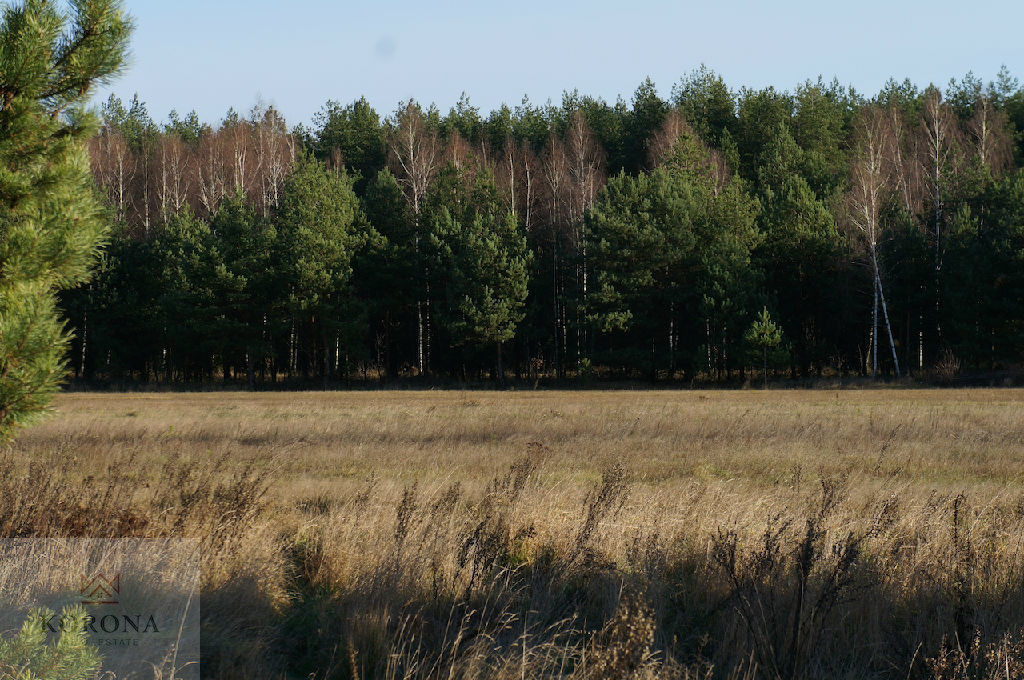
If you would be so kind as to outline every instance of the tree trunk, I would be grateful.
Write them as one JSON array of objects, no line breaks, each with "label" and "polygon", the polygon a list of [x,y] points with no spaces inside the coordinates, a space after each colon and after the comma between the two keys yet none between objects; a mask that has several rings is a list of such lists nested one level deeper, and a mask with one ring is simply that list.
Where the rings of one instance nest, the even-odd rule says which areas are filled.
[{"label": "tree trunk", "polygon": [[253,351],[251,349],[246,352],[247,374],[248,389],[251,391],[255,391],[256,387],[255,374],[255,359]]},{"label": "tree trunk", "polygon": [[83,311],[83,316],[81,334],[80,369],[79,373],[84,380],[85,377],[86,367],[88,332],[88,318],[87,311]]},{"label": "tree trunk", "polygon": [[763,383],[764,389],[767,389],[767,344],[763,348]]},{"label": "tree trunk", "polygon": [[[877,352],[878,320],[878,279],[876,275],[873,280],[873,291],[874,297],[872,326],[871,337],[871,375],[874,380],[877,376]],[[875,268],[874,255],[872,254],[873,269]]]},{"label": "tree trunk", "polygon": [[559,309],[557,279],[558,265],[557,244],[553,243],[552,250],[553,254],[552,263],[552,296],[554,316],[554,360],[556,375],[560,380],[563,376],[561,356],[559,350]]},{"label": "tree trunk", "polygon": [[881,302],[887,333],[890,344],[896,377],[901,378],[901,373],[894,342],[889,316],[887,311],[887,307],[880,277],[876,265],[875,274],[879,295]]},{"label": "tree trunk", "polygon": [[330,353],[330,344],[326,332],[323,335],[322,368],[321,366],[322,376],[322,387],[325,392],[328,388],[329,378],[331,370]]},{"label": "tree trunk", "polygon": [[498,340],[496,348],[497,369],[496,373],[497,383],[500,386],[504,386],[504,370],[502,350],[502,342]]}]

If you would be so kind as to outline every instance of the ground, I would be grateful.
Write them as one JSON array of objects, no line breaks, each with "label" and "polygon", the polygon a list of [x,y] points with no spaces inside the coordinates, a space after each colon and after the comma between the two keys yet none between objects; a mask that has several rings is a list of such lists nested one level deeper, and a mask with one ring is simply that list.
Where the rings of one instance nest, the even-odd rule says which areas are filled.
[{"label": "ground", "polygon": [[138,465],[171,453],[204,457],[227,455],[237,463],[257,454],[268,456],[275,468],[272,490],[282,504],[316,493],[343,493],[359,485],[371,474],[396,488],[417,481],[427,491],[455,482],[481,486],[537,442],[550,449],[540,479],[569,499],[582,494],[609,464],[623,464],[643,495],[671,493],[679,486],[701,483],[740,494],[759,494],[815,477],[819,471],[848,474],[854,487],[969,491],[990,497],[1024,488],[1024,390],[969,390],[751,391],[660,391],[494,392],[420,391],[383,392],[62,394],[52,418],[20,436],[19,445],[25,451],[70,447],[83,461],[103,464],[136,455]]},{"label": "ground", "polygon": [[[223,477],[258,474],[267,491],[245,532],[254,560],[262,560],[259,585],[284,626],[296,626],[295,591],[330,585],[331,597],[316,600],[318,631],[333,616],[336,639],[347,639],[350,659],[332,676],[327,652],[309,649],[292,659],[266,640],[259,651],[292,673],[322,672],[330,677],[402,675],[392,665],[402,634],[394,627],[403,614],[418,620],[434,607],[469,607],[492,597],[505,617],[533,616],[558,633],[535,633],[538,645],[560,645],[575,667],[625,612],[649,612],[648,656],[636,656],[636,672],[667,676],[705,663],[720,671],[758,665],[778,673],[907,677],[909,672],[925,672],[944,649],[941,638],[971,633],[987,644],[1020,627],[1021,576],[1024,573],[1024,390],[440,391],[257,393],[62,394],[51,418],[22,434],[12,452],[12,464],[62,459],[68,475],[106,476],[113,468],[144,485],[166,483],[168,465],[190,465]],[[517,675],[526,665],[525,649],[515,653],[515,638],[470,652],[451,650],[452,640],[436,631],[432,648],[400,666],[408,676],[420,675],[429,662],[455,676]],[[808,617],[807,625],[825,632],[802,633],[790,624],[753,626],[742,602],[778,611],[782,621]],[[794,592],[819,592],[833,600],[816,613],[811,604],[795,606]],[[388,600],[381,623],[351,624],[352,610],[364,614]],[[850,625],[860,630],[857,643],[835,652]],[[506,639],[483,620],[463,624],[487,631],[493,640]],[[356,595],[374,584],[383,594],[371,603]],[[533,573],[532,581],[508,585],[509,574]],[[232,579],[230,559],[224,558],[223,581]],[[505,579],[501,597],[491,590],[496,579]],[[537,603],[558,600],[550,613]],[[680,596],[690,612],[680,619]],[[802,572],[800,554],[813,560]],[[565,624],[566,616],[592,619]]]}]

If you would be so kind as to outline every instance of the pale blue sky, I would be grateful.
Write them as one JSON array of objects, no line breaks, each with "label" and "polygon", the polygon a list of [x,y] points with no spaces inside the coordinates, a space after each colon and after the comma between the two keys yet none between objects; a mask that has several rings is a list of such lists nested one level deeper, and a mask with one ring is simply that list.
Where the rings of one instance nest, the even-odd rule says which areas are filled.
[{"label": "pale blue sky", "polygon": [[575,88],[613,102],[620,93],[627,99],[648,74],[665,97],[679,78],[703,63],[723,76],[730,87],[774,85],[785,90],[808,78],[835,76],[862,92],[875,93],[889,76],[942,84],[971,70],[988,82],[1003,64],[1024,80],[1024,2],[981,0],[910,2],[875,0],[841,3],[808,0],[675,2],[594,0],[493,2],[382,0],[343,2],[324,0],[125,0],[137,23],[131,63],[125,75],[97,99],[112,91],[127,100],[136,91],[160,122],[173,107],[183,113],[194,108],[206,122],[218,121],[230,105],[245,112],[260,98],[282,110],[290,125],[308,121],[328,98],[347,102],[364,94],[381,114],[393,111],[399,101],[411,97],[447,110],[464,90],[484,113],[504,102],[516,105],[526,93],[534,103],[560,99],[563,90]]}]

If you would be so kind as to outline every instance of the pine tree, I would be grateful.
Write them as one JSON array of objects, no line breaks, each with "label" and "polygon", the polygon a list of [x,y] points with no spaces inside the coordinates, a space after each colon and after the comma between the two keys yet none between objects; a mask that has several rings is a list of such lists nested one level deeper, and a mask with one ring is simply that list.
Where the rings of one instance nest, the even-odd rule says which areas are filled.
[{"label": "pine tree", "polygon": [[842,242],[833,216],[825,203],[818,198],[799,169],[806,164],[807,153],[801,150],[786,127],[780,124],[763,152],[764,162],[758,170],[757,190],[763,209],[758,220],[764,238],[753,256],[764,273],[767,293],[781,325],[794,343],[795,368],[806,376],[815,365],[819,370],[830,358],[848,320],[836,312],[843,307],[838,299],[843,289],[838,284],[847,273],[842,267]]},{"label": "pine tree", "polygon": [[745,335],[745,340],[753,347],[761,350],[763,365],[763,385],[767,388],[768,351],[777,347],[782,343],[782,331],[772,319],[765,306],[755,319]]},{"label": "pine tree", "polygon": [[378,114],[363,97],[343,107],[337,101],[328,101],[314,117],[315,135],[312,146],[318,158],[334,163],[340,161],[353,176],[355,186],[359,194],[376,177],[376,173],[385,166],[386,150],[383,128]]},{"label": "pine tree", "polygon": [[274,312],[279,311],[285,301],[278,291],[278,274],[275,270],[276,229],[261,218],[240,192],[222,203],[211,223],[210,229],[224,263],[224,270],[219,277],[226,285],[221,287],[222,301],[227,303],[223,312],[226,330],[223,351],[228,352],[237,360],[244,360],[249,390],[256,388],[256,367],[264,364],[269,350],[270,321]]},{"label": "pine tree", "polygon": [[385,168],[369,184],[363,198],[363,208],[369,223],[380,236],[355,259],[353,267],[359,296],[367,300],[381,361],[389,378],[398,373],[398,358],[402,351],[401,338],[413,340],[416,328],[416,306],[418,292],[423,289],[422,275],[423,269],[416,248],[416,231],[412,212],[395,177]]},{"label": "pine tree", "polygon": [[227,271],[224,259],[210,230],[210,225],[186,208],[170,218],[153,241],[153,254],[160,271],[160,284],[157,298],[160,314],[160,331],[164,338],[163,354],[165,365],[159,368],[167,374],[174,365],[189,378],[211,378],[216,367],[216,357],[223,349],[223,338],[232,331],[225,318],[221,300],[236,298],[242,283]]},{"label": "pine tree", "polygon": [[594,284],[586,312],[608,354],[597,357],[617,366],[645,370],[654,380],[663,367],[673,376],[679,368],[688,373],[697,368],[697,342],[705,340],[701,353],[708,369],[723,373],[729,368],[730,347],[747,323],[749,300],[758,283],[750,265],[750,252],[759,240],[754,223],[758,208],[739,179],[722,177],[714,158],[688,128],[669,147],[660,167],[634,178],[623,173],[610,179],[586,217]]},{"label": "pine tree", "polygon": [[53,1],[28,0],[5,8],[0,19],[0,437],[9,437],[15,427],[26,423],[43,411],[66,371],[64,353],[70,339],[56,309],[55,293],[86,281],[106,232],[103,211],[93,191],[85,143],[95,130],[95,120],[83,110],[93,86],[114,77],[124,62],[131,25],[117,0],[73,0],[69,24]]},{"label": "pine tree", "polygon": [[437,260],[435,269],[445,272],[443,320],[454,346],[493,346],[496,351],[496,379],[500,385],[504,379],[502,348],[504,343],[514,338],[517,325],[524,319],[524,305],[528,290],[531,255],[515,215],[502,209],[492,177],[486,171],[473,175],[450,166],[443,173],[431,198],[433,219],[430,246]]},{"label": "pine tree", "polygon": [[341,364],[337,351],[354,348],[356,336],[365,328],[365,311],[352,294],[353,257],[377,234],[367,224],[353,188],[353,179],[344,169],[330,170],[321,162],[308,157],[300,161],[285,183],[277,223],[277,231],[283,254],[281,270],[290,287],[289,295],[296,332],[306,337],[309,350],[305,356],[304,373],[313,366],[326,386],[335,366]]},{"label": "pine tree", "polygon": [[496,350],[496,375],[499,385],[505,380],[501,346],[515,337],[516,325],[524,318],[523,308],[527,293],[530,256],[514,215],[478,214],[469,222],[459,222],[444,208],[435,230],[435,246],[442,254],[442,261],[451,279],[447,290],[449,307],[449,330],[457,344],[492,344]]}]

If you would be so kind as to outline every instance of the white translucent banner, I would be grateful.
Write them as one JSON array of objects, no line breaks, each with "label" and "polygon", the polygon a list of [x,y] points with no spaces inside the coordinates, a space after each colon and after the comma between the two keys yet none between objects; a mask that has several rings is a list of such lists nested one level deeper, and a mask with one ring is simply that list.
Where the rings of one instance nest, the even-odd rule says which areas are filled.
[{"label": "white translucent banner", "polygon": [[75,625],[85,632],[85,641],[101,655],[101,673],[113,674],[117,678],[173,678],[184,680],[199,679],[200,621],[199,611],[200,563],[198,541],[186,539],[0,539],[0,637],[11,642],[30,616],[42,623],[47,645],[52,649],[71,620],[67,613],[83,607],[85,616]]}]

